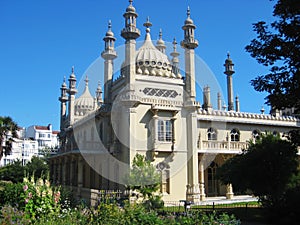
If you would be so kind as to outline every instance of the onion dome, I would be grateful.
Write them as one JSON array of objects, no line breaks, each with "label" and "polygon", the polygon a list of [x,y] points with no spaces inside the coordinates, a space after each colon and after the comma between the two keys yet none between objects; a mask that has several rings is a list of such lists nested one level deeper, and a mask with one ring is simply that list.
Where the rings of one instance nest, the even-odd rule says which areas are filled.
[{"label": "onion dome", "polygon": [[187,19],[185,21],[185,25],[190,25],[194,26],[194,22],[193,21],[190,17],[190,9],[188,6],[187,13]]},{"label": "onion dome", "polygon": [[94,110],[94,99],[90,93],[89,91],[88,84],[88,80],[89,82],[87,75],[85,81],[86,82],[84,91],[82,95],[77,99],[75,101],[75,115],[77,116],[81,116],[85,115],[89,112]]},{"label": "onion dome", "polygon": [[136,64],[137,62],[136,70],[137,74],[140,74],[154,76],[175,77],[175,76],[172,72],[172,67],[168,59],[167,55],[160,51],[153,45],[150,34],[150,28],[152,25],[149,20],[149,17],[144,25],[146,28],[146,35],[144,43],[139,49],[136,54]]},{"label": "onion dome", "polygon": [[132,4],[133,0],[129,0],[129,4],[130,3],[126,10],[126,12],[128,12],[135,13],[136,11],[136,10],[133,6]]}]

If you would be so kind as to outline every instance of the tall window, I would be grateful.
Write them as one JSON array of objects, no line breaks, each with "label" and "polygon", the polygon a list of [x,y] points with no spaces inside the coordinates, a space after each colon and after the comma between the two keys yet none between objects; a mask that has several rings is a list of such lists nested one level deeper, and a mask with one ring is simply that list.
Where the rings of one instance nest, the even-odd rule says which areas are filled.
[{"label": "tall window", "polygon": [[162,162],[161,162],[157,164],[157,168],[158,170],[161,174],[161,193],[166,193],[170,194],[170,172],[169,167],[166,163]]},{"label": "tall window", "polygon": [[207,131],[208,139],[209,140],[217,140],[217,133],[216,129],[215,129],[211,127],[210,128],[209,127]]},{"label": "tall window", "polygon": [[167,142],[171,142],[172,140],[172,122],[169,120],[158,120],[157,129],[158,129],[157,133],[158,139],[158,141]]},{"label": "tall window", "polygon": [[240,141],[240,133],[238,129],[234,128],[235,129],[232,129],[230,133],[231,137],[231,141],[235,142]]}]

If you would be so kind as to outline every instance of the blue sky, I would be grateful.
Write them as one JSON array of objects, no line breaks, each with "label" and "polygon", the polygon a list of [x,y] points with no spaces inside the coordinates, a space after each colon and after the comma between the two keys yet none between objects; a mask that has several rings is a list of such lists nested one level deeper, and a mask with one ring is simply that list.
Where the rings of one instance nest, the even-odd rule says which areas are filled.
[{"label": "blue sky", "polygon": [[[89,67],[100,55],[104,45],[102,39],[107,29],[107,21],[112,19],[113,31],[117,39],[116,46],[124,45],[124,39],[120,36],[120,32],[124,25],[123,13],[128,5],[128,0],[105,1],[93,0],[80,1],[76,0],[53,1],[15,0],[0,0],[0,53],[1,99],[0,116],[10,116],[21,126],[27,127],[34,124],[41,125],[53,124],[54,129],[59,129],[59,121],[60,105],[58,99],[60,92],[60,87],[64,76],[70,76],[71,67],[75,65],[75,73],[79,81],[84,76]],[[245,46],[256,36],[252,29],[252,23],[262,20],[267,21],[273,21],[272,13],[274,2],[267,0],[190,0],[186,1],[172,0],[135,0],[133,3],[139,15],[137,22],[141,33],[140,41],[144,40],[145,30],[142,25],[148,16],[153,24],[151,28],[152,39],[156,41],[160,27],[163,31],[163,40],[171,42],[175,36],[179,43],[183,37],[183,32],[181,28],[186,18],[186,7],[190,6],[192,19],[197,27],[196,34],[199,44],[196,53],[207,65],[216,78],[222,90],[226,95],[226,77],[223,73],[223,66],[228,50],[235,65],[235,73],[233,79],[234,93],[240,97],[241,111],[254,112],[258,113],[264,102],[265,93],[259,93],[254,90],[249,81],[259,74],[263,74],[268,70],[260,65],[245,51]],[[92,80],[90,90],[93,95],[98,81]],[[202,94],[198,93],[199,99],[202,103]],[[101,75],[102,71],[99,71],[99,81]],[[214,98],[212,104],[216,107]],[[266,111],[270,109],[265,105]]]}]

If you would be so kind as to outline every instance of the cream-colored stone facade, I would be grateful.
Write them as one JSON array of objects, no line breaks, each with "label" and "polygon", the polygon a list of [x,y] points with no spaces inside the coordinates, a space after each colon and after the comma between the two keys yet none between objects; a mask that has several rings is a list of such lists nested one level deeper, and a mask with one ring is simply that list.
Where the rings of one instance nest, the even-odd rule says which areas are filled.
[{"label": "cream-colored stone facade", "polygon": [[117,56],[114,46],[115,38],[110,26],[104,38],[105,48],[102,54],[104,61],[104,99],[102,99],[102,89],[98,87],[95,98],[90,95],[87,78],[84,92],[79,98],[75,98],[76,90],[76,77],[73,70],[69,78],[69,86],[64,82],[61,88],[61,95],[59,99],[61,103],[60,151],[56,156],[51,158],[52,181],[71,187],[79,197],[90,199],[96,190],[102,189],[111,190],[124,190],[126,184],[124,178],[128,172],[133,159],[137,153],[145,155],[153,164],[161,174],[161,192],[165,201],[176,201],[186,199],[196,202],[204,201],[207,196],[216,196],[223,195],[231,199],[234,193],[234,187],[221,185],[215,177],[216,169],[229,158],[247,148],[249,139],[255,140],[262,132],[269,131],[282,135],[293,129],[299,129],[300,121],[294,117],[275,115],[257,114],[240,112],[238,99],[236,98],[234,111],[232,79],[233,65],[229,55],[224,64],[228,87],[228,109],[222,108],[218,96],[218,109],[213,109],[210,100],[210,87],[204,87],[204,94],[203,105],[196,101],[195,74],[195,56],[194,50],[198,45],[194,32],[196,27],[191,19],[189,8],[183,25],[184,39],[180,44],[184,49],[185,66],[183,75],[179,69],[178,56],[175,40],[171,59],[166,55],[164,42],[161,35],[155,47],[151,40],[150,31],[151,24],[149,20],[144,24],[146,31],[144,43],[140,48],[136,48],[136,40],[140,35],[140,31],[136,26],[137,13],[131,1],[124,14],[125,28],[121,31],[121,35],[125,40],[125,58],[118,77],[114,79],[114,60]]}]

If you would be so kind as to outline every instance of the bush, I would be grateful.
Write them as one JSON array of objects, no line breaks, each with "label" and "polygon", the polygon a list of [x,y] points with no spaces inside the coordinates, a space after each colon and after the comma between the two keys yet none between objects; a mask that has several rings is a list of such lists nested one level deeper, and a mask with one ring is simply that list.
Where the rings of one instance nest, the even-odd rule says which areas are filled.
[{"label": "bush", "polygon": [[17,207],[21,209],[25,206],[24,202],[21,196],[21,195],[23,192],[23,187],[22,183],[16,183],[7,182],[3,188],[4,189],[0,190],[0,206],[9,205],[13,207]]}]

